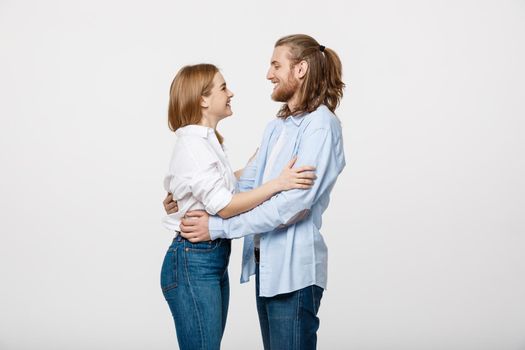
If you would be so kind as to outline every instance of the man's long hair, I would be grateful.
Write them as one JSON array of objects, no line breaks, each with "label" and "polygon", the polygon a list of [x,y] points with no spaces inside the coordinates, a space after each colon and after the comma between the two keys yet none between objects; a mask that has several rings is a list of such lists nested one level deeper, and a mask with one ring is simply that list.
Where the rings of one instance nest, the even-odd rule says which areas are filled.
[{"label": "man's long hair", "polygon": [[307,35],[300,34],[286,36],[281,38],[275,43],[275,47],[285,46],[290,49],[291,55],[292,67],[296,64],[304,60],[308,63],[308,68],[300,89],[299,96],[299,100],[295,110],[292,112],[287,104],[284,104],[276,116],[284,118],[291,114],[296,115],[313,112],[322,104],[326,105],[334,113],[342,97],[345,85],[342,80],[342,67],[341,62],[337,54],[333,50],[320,45],[315,39]]}]

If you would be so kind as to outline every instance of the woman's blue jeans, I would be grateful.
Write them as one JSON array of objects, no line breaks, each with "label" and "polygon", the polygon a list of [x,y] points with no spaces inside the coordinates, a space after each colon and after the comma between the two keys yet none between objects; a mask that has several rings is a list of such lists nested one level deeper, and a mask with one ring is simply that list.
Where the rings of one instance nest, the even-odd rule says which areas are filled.
[{"label": "woman's blue jeans", "polygon": [[226,322],[229,299],[229,284],[227,267],[229,261],[231,245],[230,240],[224,239],[198,243],[191,243],[179,235],[174,239],[165,256],[161,272],[161,285],[164,296],[169,305],[174,321],[180,350],[219,350]]}]

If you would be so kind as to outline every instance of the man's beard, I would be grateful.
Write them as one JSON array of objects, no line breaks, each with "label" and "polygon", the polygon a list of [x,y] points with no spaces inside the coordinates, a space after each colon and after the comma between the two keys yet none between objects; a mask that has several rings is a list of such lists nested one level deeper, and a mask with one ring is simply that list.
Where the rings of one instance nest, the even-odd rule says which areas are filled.
[{"label": "man's beard", "polygon": [[286,102],[290,100],[293,96],[297,90],[299,86],[299,82],[293,78],[290,74],[286,82],[279,83],[280,86],[273,92],[272,97],[273,100],[279,102]]}]

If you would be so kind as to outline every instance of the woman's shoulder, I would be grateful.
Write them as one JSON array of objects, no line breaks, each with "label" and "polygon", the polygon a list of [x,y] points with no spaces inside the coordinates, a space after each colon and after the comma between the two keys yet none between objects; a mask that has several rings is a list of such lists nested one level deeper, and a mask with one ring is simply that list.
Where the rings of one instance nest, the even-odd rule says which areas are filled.
[{"label": "woman's shoulder", "polygon": [[216,154],[212,150],[208,140],[206,138],[178,136],[173,149],[173,153],[170,168],[173,172],[179,174],[184,173],[186,174],[193,173],[209,166],[219,160]]}]

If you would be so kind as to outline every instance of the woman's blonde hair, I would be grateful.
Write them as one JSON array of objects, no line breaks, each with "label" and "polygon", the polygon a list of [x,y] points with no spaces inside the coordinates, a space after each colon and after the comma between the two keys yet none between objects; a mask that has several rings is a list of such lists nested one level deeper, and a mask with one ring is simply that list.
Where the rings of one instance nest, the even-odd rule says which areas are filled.
[{"label": "woman's blonde hair", "polygon": [[[179,128],[189,125],[195,125],[199,124],[202,118],[202,113],[201,100],[203,96],[209,96],[213,87],[213,81],[215,74],[219,72],[218,68],[214,65],[210,64],[196,64],[182,67],[179,71],[172,82],[170,89],[170,95],[168,111],[168,124],[170,129],[175,132]],[[216,131],[215,132],[219,141],[222,145],[223,140],[222,136]]]}]

